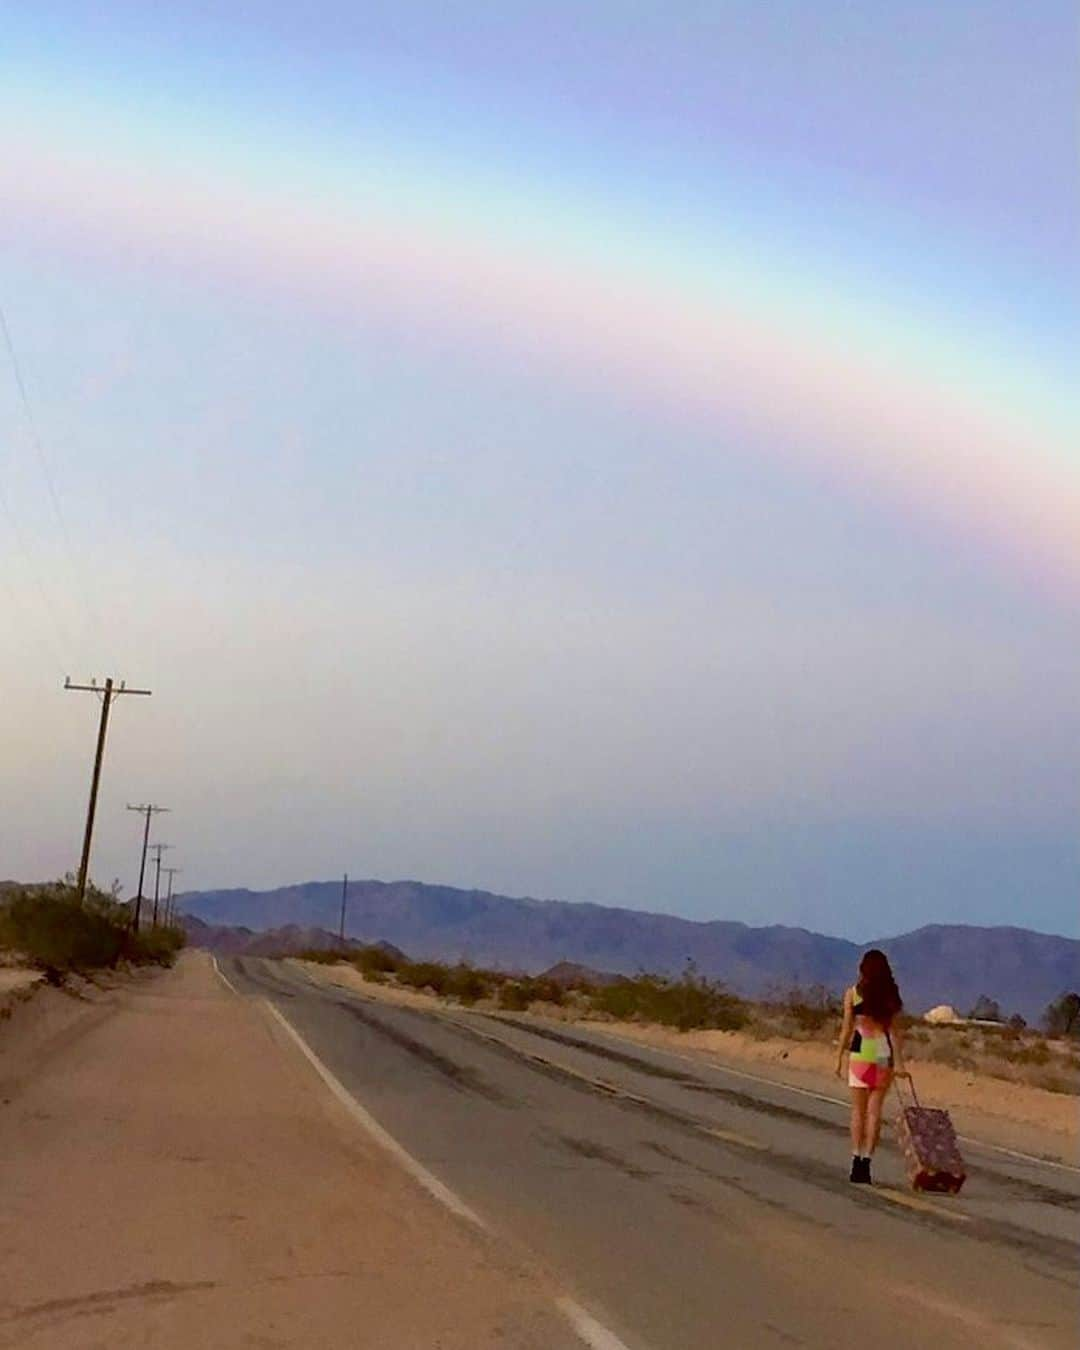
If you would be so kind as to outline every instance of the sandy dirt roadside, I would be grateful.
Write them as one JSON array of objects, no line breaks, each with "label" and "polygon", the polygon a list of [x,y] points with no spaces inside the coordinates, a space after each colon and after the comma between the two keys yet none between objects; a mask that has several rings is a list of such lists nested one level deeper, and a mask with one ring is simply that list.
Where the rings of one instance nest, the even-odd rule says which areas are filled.
[{"label": "sandy dirt roadside", "polygon": [[[1075,1097],[982,1075],[974,1075],[940,1064],[918,1061],[916,1046],[911,1062],[920,1096],[926,1103],[948,1108],[960,1133],[984,1142],[1080,1166],[1080,1101]],[[757,1075],[768,1080],[846,1100],[848,1089],[834,1076],[835,1048],[829,1044],[780,1039],[758,1040],[742,1033],[695,1031],[682,1033],[660,1026],[590,1021],[588,1025],[606,1033]],[[428,994],[367,982],[354,967],[342,964],[332,966],[291,960],[313,979],[354,988],[374,997],[410,1006],[425,1007],[447,1002]]]},{"label": "sandy dirt roadside", "polygon": [[188,953],[173,971],[135,983],[71,1017],[71,1004],[56,1003],[47,1054],[33,1072],[10,1073],[21,1040],[0,1029],[0,1196],[0,1347],[40,1350],[57,1348],[322,1347],[553,1350],[578,1344],[551,1304],[552,1290],[438,1206],[359,1130],[264,1010],[226,990],[203,953]]},{"label": "sandy dirt roadside", "polygon": [[33,986],[42,980],[40,973],[34,970],[20,967],[0,967],[0,1007],[5,997],[13,991],[20,990]]}]

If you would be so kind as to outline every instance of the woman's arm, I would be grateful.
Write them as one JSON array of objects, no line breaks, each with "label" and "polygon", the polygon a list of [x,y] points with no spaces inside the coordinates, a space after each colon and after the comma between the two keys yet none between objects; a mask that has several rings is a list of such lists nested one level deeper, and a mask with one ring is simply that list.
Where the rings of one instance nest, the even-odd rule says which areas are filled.
[{"label": "woman's arm", "polygon": [[843,1014],[842,1025],[839,1037],[837,1060],[835,1072],[837,1077],[841,1079],[843,1072],[843,1054],[850,1046],[854,1021],[853,1004],[853,992],[850,988],[845,991],[843,1006]]}]

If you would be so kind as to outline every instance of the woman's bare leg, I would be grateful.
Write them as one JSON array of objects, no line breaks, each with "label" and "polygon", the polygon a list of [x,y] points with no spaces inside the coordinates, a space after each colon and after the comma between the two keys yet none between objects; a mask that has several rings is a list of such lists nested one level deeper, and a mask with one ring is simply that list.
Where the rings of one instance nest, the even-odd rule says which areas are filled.
[{"label": "woman's bare leg", "polygon": [[884,1104],[889,1088],[889,1083],[884,1086],[874,1089],[867,1094],[869,1098],[866,1107],[862,1154],[868,1157],[872,1156],[880,1137]]},{"label": "woman's bare leg", "polygon": [[866,1129],[867,1099],[870,1094],[867,1089],[851,1087],[850,1091],[851,1097],[851,1120],[850,1129],[852,1148],[852,1154],[861,1156],[863,1140]]}]

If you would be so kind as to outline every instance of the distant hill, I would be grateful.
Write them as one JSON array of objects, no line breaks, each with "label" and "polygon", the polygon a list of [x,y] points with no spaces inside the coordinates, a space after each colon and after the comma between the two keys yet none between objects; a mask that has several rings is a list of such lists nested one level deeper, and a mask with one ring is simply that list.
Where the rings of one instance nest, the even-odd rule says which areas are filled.
[{"label": "distant hill", "polygon": [[[1048,1002],[1066,989],[1080,989],[1080,941],[1014,928],[932,926],[863,946],[799,928],[781,926],[753,927],[731,920],[696,922],[674,916],[598,905],[524,899],[409,881],[385,882],[371,880],[350,882],[347,921],[348,937],[368,942],[384,939],[405,949],[412,957],[455,961],[464,957],[479,965],[540,971],[564,961],[626,975],[641,969],[677,974],[691,959],[701,973],[751,997],[793,984],[823,984],[838,991],[850,983],[864,946],[881,945],[891,956],[908,1006],[915,1012],[946,1002],[965,1012],[982,993],[996,999],[1007,1013],[1018,1011],[1030,1019],[1039,1016]],[[183,910],[210,925],[242,925],[253,931],[321,928],[334,942],[341,896],[340,881],[306,883],[264,892],[233,890],[190,892],[179,898]]]},{"label": "distant hill", "polygon": [[190,914],[183,914],[180,921],[186,932],[189,945],[225,955],[275,955],[293,953],[308,949],[329,949],[357,945],[349,942],[341,944],[337,935],[316,926],[303,927],[293,924],[270,930],[256,930],[243,926],[210,925]]},{"label": "distant hill", "polygon": [[540,976],[570,990],[576,986],[585,985],[599,987],[615,984],[625,980],[625,976],[611,972],[602,971],[573,962],[561,961],[546,970],[539,972]]},{"label": "distant hill", "polygon": [[245,926],[211,925],[186,912],[180,916],[180,922],[186,933],[189,946],[208,950],[225,955],[276,956],[296,953],[307,950],[357,949],[365,945],[378,946],[397,959],[408,960],[406,954],[392,944],[384,941],[366,944],[348,938],[342,943],[338,935],[318,926],[302,926],[291,924],[266,930],[254,930]]}]

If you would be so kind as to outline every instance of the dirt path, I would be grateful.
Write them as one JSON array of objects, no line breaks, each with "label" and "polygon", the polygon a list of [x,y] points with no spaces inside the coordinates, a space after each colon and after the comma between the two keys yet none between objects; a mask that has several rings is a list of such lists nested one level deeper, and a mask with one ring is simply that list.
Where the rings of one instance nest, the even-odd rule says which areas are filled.
[{"label": "dirt path", "polygon": [[19,1045],[0,1033],[0,1272],[0,1347],[161,1348],[384,1347],[388,1350],[478,1350],[555,1350],[579,1344],[552,1308],[552,1291],[437,1206],[361,1132],[260,1009],[229,994],[203,954],[190,953],[172,971],[119,992],[80,1016],[65,1011],[49,1041],[49,1052],[33,1072],[3,1073],[19,1055]]}]

